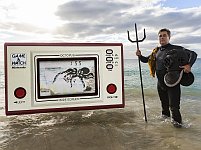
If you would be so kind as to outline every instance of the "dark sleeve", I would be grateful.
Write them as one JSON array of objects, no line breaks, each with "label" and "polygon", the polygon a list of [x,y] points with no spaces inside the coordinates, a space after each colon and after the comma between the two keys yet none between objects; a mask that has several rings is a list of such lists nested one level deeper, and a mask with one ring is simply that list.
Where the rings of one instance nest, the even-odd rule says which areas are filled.
[{"label": "dark sleeve", "polygon": [[150,56],[147,56],[147,57],[140,55],[142,56],[139,56],[140,61],[144,63],[147,63]]},{"label": "dark sleeve", "polygon": [[193,51],[186,49],[184,50],[187,52],[189,59],[189,61],[188,61],[191,67],[192,67],[197,58],[197,54]]}]

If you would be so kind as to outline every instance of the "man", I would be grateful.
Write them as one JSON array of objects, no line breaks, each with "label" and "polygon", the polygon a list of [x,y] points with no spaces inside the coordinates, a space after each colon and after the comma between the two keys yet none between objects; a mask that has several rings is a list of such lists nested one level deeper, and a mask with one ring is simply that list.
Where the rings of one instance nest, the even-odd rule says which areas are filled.
[{"label": "man", "polygon": [[[168,72],[167,65],[167,60],[166,60],[168,52],[172,51],[170,50],[175,50],[182,49],[188,57],[188,61],[185,65],[179,66],[179,68],[184,70],[182,71],[186,73],[191,73],[191,68],[195,61],[198,55],[194,52],[186,49],[180,46],[170,44],[169,41],[170,41],[171,33],[169,29],[164,28],[159,31],[158,34],[159,39],[160,47],[155,48],[152,53],[148,57],[142,56],[141,52],[139,49],[136,51],[136,55],[139,56],[140,61],[144,62],[145,63],[149,63],[150,68],[150,72],[153,77],[156,75],[158,80],[157,87],[159,97],[161,102],[162,110],[162,117],[165,118],[170,117],[170,111],[171,109],[172,118],[172,122],[175,127],[182,127],[182,118],[180,112],[180,100],[181,94],[180,83],[172,87],[167,86],[164,81],[164,77]],[[171,63],[174,65],[174,62]]]}]

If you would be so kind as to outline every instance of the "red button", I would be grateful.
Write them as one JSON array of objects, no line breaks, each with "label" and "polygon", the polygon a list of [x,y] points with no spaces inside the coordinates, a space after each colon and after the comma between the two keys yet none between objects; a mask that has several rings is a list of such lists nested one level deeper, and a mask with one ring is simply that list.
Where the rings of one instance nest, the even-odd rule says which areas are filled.
[{"label": "red button", "polygon": [[16,88],[18,89],[15,89],[14,93],[15,97],[20,99],[25,97],[26,95],[26,90],[24,88],[20,87]]},{"label": "red button", "polygon": [[114,94],[116,92],[117,88],[115,84],[109,84],[107,87],[107,92],[110,94]]}]

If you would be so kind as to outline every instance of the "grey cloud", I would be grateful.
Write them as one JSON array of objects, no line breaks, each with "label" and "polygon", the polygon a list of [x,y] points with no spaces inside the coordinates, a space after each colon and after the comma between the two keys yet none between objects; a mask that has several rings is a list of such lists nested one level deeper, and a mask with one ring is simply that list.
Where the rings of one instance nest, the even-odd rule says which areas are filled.
[{"label": "grey cloud", "polygon": [[195,35],[190,35],[186,36],[186,35],[183,37],[175,38],[174,41],[175,43],[188,44],[193,44],[200,43],[201,41],[201,36],[199,35],[193,36]]},{"label": "grey cloud", "polygon": [[162,20],[162,19],[164,20],[163,23],[165,24],[167,24],[165,23],[170,24],[171,27],[175,27],[178,28],[192,26],[193,28],[193,26],[201,24],[201,12],[200,14],[195,16],[192,12],[187,13],[183,12],[170,12],[168,13],[167,13],[163,15],[161,15],[159,19]]},{"label": "grey cloud", "polygon": [[[160,29],[162,27],[175,28],[190,27],[197,28],[197,26],[201,25],[201,13],[199,9],[185,10],[170,10],[159,7],[154,7],[150,8],[146,8],[137,13],[135,13],[131,16],[128,16],[131,18],[136,22],[144,26],[156,28]],[[134,7],[133,10],[135,9]]]},{"label": "grey cloud", "polygon": [[[79,34],[84,36],[88,36],[98,34],[109,34],[118,32],[122,33],[129,29],[133,29],[134,22],[138,23],[140,27],[144,26],[145,27],[149,27],[153,28],[157,30],[163,27],[166,27],[175,30],[178,28],[191,26],[190,27],[194,28],[201,24],[201,13],[197,12],[189,11],[170,10],[170,11],[163,9],[163,11],[158,7],[154,7],[142,9],[140,11],[134,12],[141,7],[134,4],[130,3],[121,3],[117,2],[105,1],[98,0],[98,1],[85,0],[83,1],[72,1],[59,6],[58,10],[55,14],[68,23],[65,24],[58,29],[58,33],[62,35],[61,31],[64,33],[72,33]],[[133,14],[127,12],[133,8]]]},{"label": "grey cloud", "polygon": [[104,1],[98,0],[94,1],[88,0],[84,0],[82,1],[72,1],[64,4],[58,7],[58,11],[55,14],[64,20],[80,22],[79,21],[89,20],[91,21],[95,20],[95,21],[100,19],[101,20],[103,19],[104,21],[104,18],[110,16],[111,18],[111,14],[117,14],[122,10],[128,9],[132,6],[124,3],[120,3],[108,1]]},{"label": "grey cloud", "polygon": [[83,0],[85,1],[72,1],[64,4],[58,7],[58,12],[57,10],[56,15],[60,17],[63,20],[67,22],[59,28],[58,28],[57,32],[60,34],[66,34],[64,33],[71,34],[69,33],[74,34],[73,33],[80,36],[92,36],[98,34],[112,34],[118,31],[119,32],[125,32],[125,30],[126,26],[123,24],[126,24],[128,19],[127,15],[126,10],[132,7],[132,5],[124,3],[108,1],[103,1],[99,0],[95,1],[87,0]]},{"label": "grey cloud", "polygon": [[111,26],[110,25],[102,24],[93,25],[93,24],[91,25],[87,23],[68,23],[63,25],[61,26],[63,27],[58,28],[56,32],[58,33],[56,34],[62,34],[71,35],[75,34],[75,35],[80,37],[91,36],[99,34],[103,34],[103,33],[107,34],[107,30],[105,30],[111,28]]}]

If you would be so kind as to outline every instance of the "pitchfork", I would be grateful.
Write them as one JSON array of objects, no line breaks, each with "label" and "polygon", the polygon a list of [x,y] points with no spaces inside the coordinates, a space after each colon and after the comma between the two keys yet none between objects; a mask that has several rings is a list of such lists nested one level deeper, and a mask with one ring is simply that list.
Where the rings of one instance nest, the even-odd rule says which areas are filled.
[{"label": "pitchfork", "polygon": [[[144,97],[143,84],[142,79],[141,66],[139,56],[138,57],[139,67],[140,75],[141,85],[142,97],[143,101],[144,111],[145,121],[147,122],[146,110]],[[139,42],[143,42],[146,37],[145,30],[144,28],[144,35],[143,39],[140,40],[138,39],[137,26],[135,22],[135,26],[136,40],[135,41],[131,40],[130,36],[129,31],[127,31],[128,35],[128,40],[133,43],[137,43],[137,50],[139,50]]]}]

